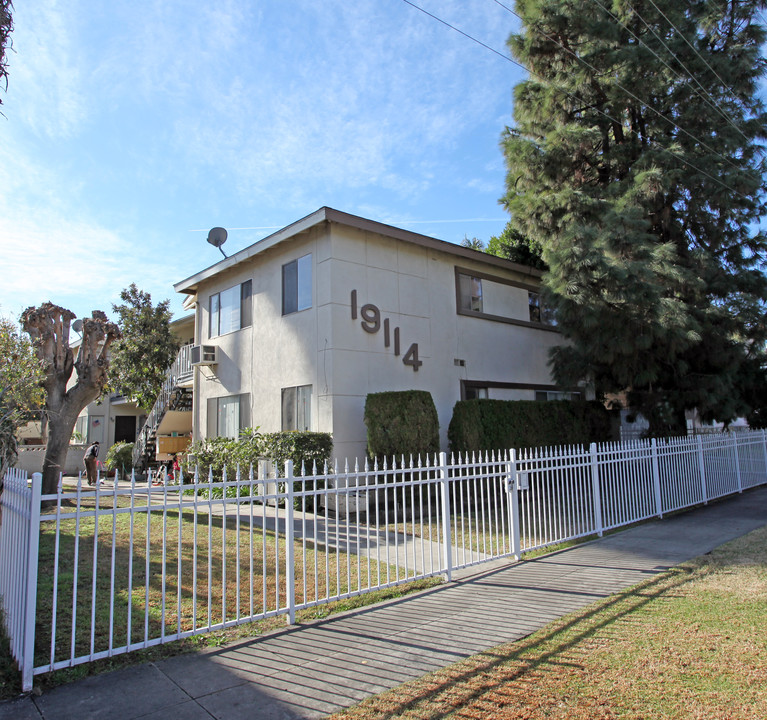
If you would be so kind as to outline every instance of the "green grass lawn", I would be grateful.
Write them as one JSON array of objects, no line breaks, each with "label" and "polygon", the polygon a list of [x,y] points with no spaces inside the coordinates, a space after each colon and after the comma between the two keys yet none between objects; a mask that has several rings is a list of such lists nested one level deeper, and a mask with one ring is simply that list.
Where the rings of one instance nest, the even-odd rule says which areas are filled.
[{"label": "green grass lawn", "polygon": [[[75,542],[75,519],[61,521],[56,613],[53,612],[55,548],[55,522],[43,522],[40,538],[35,648],[35,666],[48,663],[55,619],[55,660],[67,660],[74,644],[75,657],[108,649],[111,628],[113,647],[142,641],[146,625],[149,639],[214,623],[229,621],[285,606],[284,538],[280,538],[280,552],[276,552],[275,533],[251,527],[246,518],[241,518],[239,530],[231,518],[225,525],[221,517],[202,515],[195,520],[191,512],[153,510],[148,530],[145,513],[137,515],[132,525],[129,513],[100,517],[97,528],[94,518],[81,518]],[[398,579],[397,569],[332,549],[306,547],[306,574],[299,568],[304,556],[300,542],[296,542],[296,599],[298,603],[349,593],[376,583],[377,577]],[[285,615],[279,615],[70,668],[35,677],[36,686],[48,687],[93,673],[256,635],[286,625]],[[298,613],[299,622],[395,597],[439,583],[440,579],[430,579],[316,606]],[[20,693],[21,683],[5,638],[0,638],[0,700]],[[165,584],[162,580],[163,524],[167,527],[165,538]],[[94,534],[98,528],[98,538],[94,575]],[[93,500],[84,500],[81,509],[93,510]],[[74,574],[75,551],[78,555],[77,583]],[[132,538],[134,550],[132,560],[128,551]],[[254,585],[249,581],[252,557]],[[118,497],[118,506],[125,506],[127,499]],[[149,582],[144,581],[149,557]],[[111,580],[114,565],[114,586]]]},{"label": "green grass lawn", "polygon": [[567,720],[612,720],[618,718],[634,720],[755,720],[767,717],[767,527],[718,548],[717,550],[559,620],[522,641],[494,648],[370,699],[346,711],[332,716],[332,720],[363,720],[447,718],[502,720],[536,720],[540,718]]}]

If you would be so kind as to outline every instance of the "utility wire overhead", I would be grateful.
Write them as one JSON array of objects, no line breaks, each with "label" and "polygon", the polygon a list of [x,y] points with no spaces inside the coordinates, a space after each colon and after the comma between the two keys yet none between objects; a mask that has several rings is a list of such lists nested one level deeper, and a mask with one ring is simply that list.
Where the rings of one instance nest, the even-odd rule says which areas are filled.
[{"label": "utility wire overhead", "polygon": [[668,23],[693,51],[712,73],[729,93],[734,96],[735,93],[711,66],[700,54],[694,46],[687,38],[656,5],[653,0],[649,0],[650,3],[656,10]]},{"label": "utility wire overhead", "polygon": [[[470,40],[487,49],[530,74],[545,82],[547,80],[523,64],[504,54],[484,43],[439,17],[421,7],[410,0],[401,0],[417,10]],[[727,190],[746,200],[750,199],[742,193],[724,182],[719,178],[712,175],[680,155],[652,140],[648,140],[649,143],[678,160],[685,165],[695,170]],[[581,104],[587,104],[584,100],[566,89],[555,85],[562,93]],[[614,123],[621,125],[619,121],[601,109],[594,107],[594,111]],[[691,136],[702,144],[699,139]]]},{"label": "utility wire overhead", "polygon": [[691,89],[696,92],[697,96],[715,110],[740,134],[747,140],[747,136],[733,121],[730,117],[719,105],[699,81],[661,39],[657,37],[650,27],[634,8],[631,9],[641,21],[656,37],[661,44],[684,70],[687,75],[683,75],[673,68],[650,46],[598,0],[591,1],[612,18],[628,32],[636,40],[648,50],[671,72],[679,79],[686,81],[689,77],[698,87],[692,86]]},{"label": "utility wire overhead", "polygon": [[[691,133],[641,99],[622,84],[615,82],[614,85],[620,89],[630,97],[644,107],[705,148],[735,169],[741,171],[742,167],[720,153],[697,136]],[[587,61],[578,55],[575,51],[568,48],[551,36],[541,30],[536,29],[536,32],[555,44],[595,73],[599,72],[597,68]],[[492,0],[497,4],[522,21],[522,19],[520,15],[499,0]]]}]

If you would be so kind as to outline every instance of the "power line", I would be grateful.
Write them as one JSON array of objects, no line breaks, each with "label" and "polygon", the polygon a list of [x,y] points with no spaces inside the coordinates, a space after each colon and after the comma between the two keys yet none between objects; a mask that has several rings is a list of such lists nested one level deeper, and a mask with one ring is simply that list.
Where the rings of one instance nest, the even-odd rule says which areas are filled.
[{"label": "power line", "polygon": [[713,74],[727,91],[734,97],[735,93],[711,66],[700,54],[697,50],[687,38],[655,4],[653,0],[649,0],[650,3],[656,10],[668,23],[686,43]]},{"label": "power line", "polygon": [[[689,132],[644,101],[617,81],[613,84],[633,99],[684,134],[701,145],[737,170],[742,168],[710,146],[698,137]],[[538,33],[558,46],[595,73],[599,73],[598,69],[581,57],[574,51],[568,48],[551,36],[539,29],[535,29]],[[503,8],[523,22],[525,21],[520,15],[499,0],[492,0],[498,5]]]},{"label": "power line", "polygon": [[[684,70],[692,81],[697,84],[700,90],[694,87],[690,88],[697,94],[699,98],[706,102],[715,110],[738,132],[748,141],[748,138],[711,96],[705,88],[663,41],[654,32],[633,6],[631,9],[657,39],[660,43],[679,64]],[[688,79],[673,68],[640,37],[598,0],[591,1],[612,18],[628,32],[642,45],[646,48],[671,72],[680,80]]]},{"label": "power line", "polygon": [[[445,26],[497,55],[543,81],[547,83],[546,79],[523,64],[489,46],[448,22],[417,5],[410,0],[401,0],[405,3]],[[750,199],[742,193],[683,157],[648,138],[649,143],[705,176],[721,186],[746,200]],[[587,104],[584,100],[562,87],[557,87],[561,92],[581,104]],[[602,110],[593,106],[592,110],[618,125],[623,124]]]}]

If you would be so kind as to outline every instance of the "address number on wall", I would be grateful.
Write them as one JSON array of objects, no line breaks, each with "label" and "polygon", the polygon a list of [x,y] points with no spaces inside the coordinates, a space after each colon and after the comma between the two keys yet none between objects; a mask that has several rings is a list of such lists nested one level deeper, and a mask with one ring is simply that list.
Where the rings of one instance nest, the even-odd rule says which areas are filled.
[{"label": "address number on wall", "polygon": [[[376,305],[369,303],[365,304],[358,308],[357,290],[351,290],[351,320],[358,320],[358,314],[361,319],[360,325],[364,331],[372,335],[382,330],[385,348],[392,347],[394,355],[399,357],[401,353],[400,338],[400,327],[390,328],[390,318],[382,318],[381,311]],[[417,343],[412,343],[402,357],[403,364],[412,367],[416,373],[423,362],[419,358],[419,349]]]}]

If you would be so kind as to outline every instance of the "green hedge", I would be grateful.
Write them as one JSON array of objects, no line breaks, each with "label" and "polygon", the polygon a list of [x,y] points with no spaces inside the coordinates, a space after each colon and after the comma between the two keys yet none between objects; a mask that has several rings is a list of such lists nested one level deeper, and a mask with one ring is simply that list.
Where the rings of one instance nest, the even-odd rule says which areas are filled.
[{"label": "green hedge", "polygon": [[448,438],[451,451],[492,450],[574,444],[609,441],[613,439],[611,414],[600,402],[566,401],[508,401],[483,399],[456,402],[448,431]]},{"label": "green hedge", "polygon": [[228,478],[232,479],[238,466],[245,472],[252,466],[256,471],[258,458],[266,458],[273,461],[281,475],[284,471],[284,462],[289,459],[293,460],[295,473],[299,474],[304,462],[307,473],[311,472],[313,463],[316,462],[318,470],[322,470],[324,462],[330,458],[332,450],[332,437],[327,433],[289,431],[261,434],[257,428],[249,428],[242,431],[239,439],[223,438],[210,438],[194,443],[189,450],[190,460],[189,469],[192,473],[195,466],[199,468],[201,480],[207,476],[212,467],[214,479],[220,480],[226,466]]},{"label": "green hedge", "polygon": [[263,434],[263,456],[272,460],[278,469],[280,475],[284,475],[284,465],[286,460],[292,460],[294,465],[294,475],[301,475],[302,462],[306,473],[311,475],[314,463],[316,463],[317,471],[322,472],[325,461],[330,459],[333,445],[331,436],[327,433],[291,431]]},{"label": "green hedge", "polygon": [[367,395],[363,417],[367,428],[367,451],[371,458],[389,458],[402,455],[411,456],[431,454],[439,451],[439,424],[437,411],[430,393],[426,391],[412,390],[408,391],[372,393]]}]

